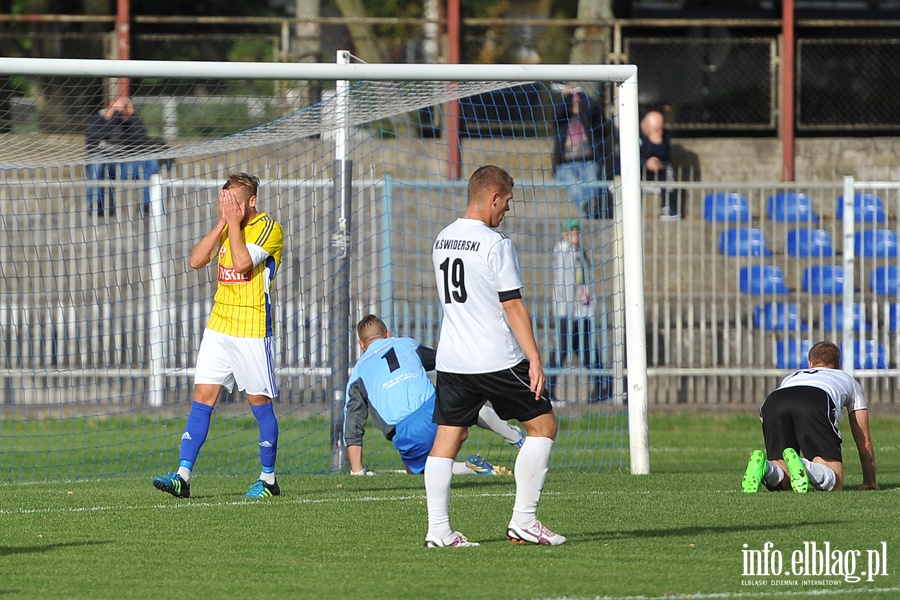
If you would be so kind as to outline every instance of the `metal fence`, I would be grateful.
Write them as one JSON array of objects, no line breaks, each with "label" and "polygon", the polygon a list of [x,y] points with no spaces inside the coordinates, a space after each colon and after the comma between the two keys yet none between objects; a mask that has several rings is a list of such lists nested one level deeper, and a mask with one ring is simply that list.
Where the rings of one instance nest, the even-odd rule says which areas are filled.
[{"label": "metal fence", "polygon": [[802,367],[810,344],[826,338],[844,346],[845,365],[864,381],[869,396],[877,403],[895,404],[896,380],[900,370],[900,300],[897,239],[900,232],[900,185],[892,182],[859,182],[849,181],[801,185],[778,183],[678,183],[687,219],[675,223],[654,217],[660,203],[652,186],[645,189],[645,278],[650,381],[654,381],[652,396],[657,403],[720,404],[758,402],[790,369]]},{"label": "metal fence", "polygon": [[[180,399],[193,380],[193,361],[211,308],[216,271],[188,269],[185,256],[214,220],[215,204],[208,201],[220,183],[213,179],[163,177],[152,181],[106,181],[116,195],[116,214],[99,217],[87,209],[86,189],[98,185],[62,168],[3,172],[0,201],[28,197],[21,212],[0,216],[0,223],[9,234],[0,245],[0,275],[7,284],[0,295],[0,405],[78,404],[104,398],[111,402],[145,402],[158,407]],[[456,198],[465,191],[459,184],[354,180],[350,275],[350,310],[355,318],[334,313],[337,288],[330,210],[334,202],[332,180],[275,178],[266,185],[265,206],[281,222],[287,242],[273,292],[280,385],[285,401],[325,402],[337,354],[358,352],[352,326],[366,312],[378,312],[398,335],[410,335],[434,348],[441,315],[434,297],[430,247],[437,227],[456,216]],[[522,203],[508,232],[541,240],[536,246],[520,253],[525,267],[532,273],[526,293],[534,305],[535,322],[546,356],[556,344],[545,262],[558,236],[558,219],[549,220],[546,213],[566,204],[564,186],[517,186]],[[597,324],[599,349],[609,370],[616,364],[620,378],[624,364],[623,349],[616,351],[606,324],[613,314],[603,312]],[[591,248],[609,260],[613,240],[601,240],[614,226],[609,220],[596,229]],[[591,373],[575,365],[565,369],[566,387],[586,387]],[[141,211],[144,188],[149,185],[152,201],[165,211]],[[429,193],[430,205],[417,207],[416,197]]]},{"label": "metal fence", "polygon": [[642,102],[648,106],[655,104],[670,106],[669,122],[680,130],[719,130],[774,131],[776,126],[777,60],[776,42],[774,38],[708,39],[630,38],[625,41],[626,60],[639,66]]},{"label": "metal fence", "polygon": [[900,104],[897,100],[900,96],[900,39],[800,39],[797,48],[798,77],[797,98],[797,128],[799,132],[846,130],[875,130],[885,127],[896,128],[900,122]]},{"label": "metal fence", "polygon": [[[896,404],[900,349],[900,183],[845,181],[805,185],[770,183],[678,183],[686,219],[676,221],[658,219],[659,189],[647,183],[644,192],[645,281],[650,403],[754,406],[791,368],[800,368],[809,343],[825,338],[844,344],[847,361],[875,404]],[[5,179],[2,193],[33,198],[18,213],[6,213],[1,221],[8,234],[0,248],[0,275],[7,284],[0,298],[0,343],[4,363],[0,373],[0,404],[71,402],[73,393],[85,399],[182,394],[190,384],[191,365],[212,297],[210,273],[195,274],[183,264],[186,251],[212,217],[208,196],[218,181],[174,180],[163,184],[170,225],[164,230],[138,210],[144,182],[117,182],[121,206],[117,219],[99,220],[88,215],[83,200],[85,180],[21,179]],[[329,316],[331,280],[327,215],[331,181],[283,180],[271,192],[270,206],[294,240],[285,251],[276,291],[283,397],[324,402],[334,344],[353,347],[352,324]],[[434,345],[440,315],[421,273],[430,273],[429,242],[435,225],[453,217],[453,202],[436,202],[428,216],[385,225],[387,195],[410,207],[421,190],[414,184],[359,183],[354,202],[353,313],[375,310],[389,316],[395,330]],[[504,228],[513,237],[530,240],[519,257],[531,280],[525,293],[533,307],[539,344],[548,358],[556,343],[545,264],[559,228],[539,207],[566,203],[562,187],[521,184],[522,208]],[[598,269],[608,267],[615,229],[613,220],[583,220],[584,245]],[[605,365],[620,376],[624,365],[608,331],[615,318],[610,306],[599,324]],[[566,372],[583,388],[593,372],[577,368]],[[392,261],[383,260],[389,243],[397,254]],[[449,198],[460,192],[447,183]]]}]

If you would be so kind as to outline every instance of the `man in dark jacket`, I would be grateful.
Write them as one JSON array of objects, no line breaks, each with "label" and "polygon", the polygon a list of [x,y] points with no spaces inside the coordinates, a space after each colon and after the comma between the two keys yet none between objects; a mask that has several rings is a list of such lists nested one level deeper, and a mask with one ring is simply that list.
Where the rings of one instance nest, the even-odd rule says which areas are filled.
[{"label": "man in dark jacket", "polygon": [[[663,114],[657,111],[650,111],[642,119],[640,125],[640,156],[643,179],[650,181],[667,182],[677,181],[671,158],[671,137],[666,129]],[[680,219],[676,188],[669,186],[663,186],[661,192],[662,197],[661,218]]]},{"label": "man in dark jacket", "polygon": [[[129,97],[119,96],[105,108],[90,116],[85,133],[88,161],[86,177],[91,180],[140,179],[148,179],[154,174],[158,173],[158,163],[154,160],[134,160],[122,162],[112,162],[116,158],[132,156],[148,149],[150,141],[146,128],[140,118],[135,115],[133,104]],[[115,215],[115,194],[113,189],[101,185],[88,188],[89,211],[93,211],[95,195],[97,202],[97,214],[103,217],[105,209],[109,215]],[[143,206],[146,213],[150,203],[149,188],[145,188]]]},{"label": "man in dark jacket", "polygon": [[553,153],[553,169],[555,180],[565,185],[570,199],[577,206],[579,214],[589,218],[610,217],[607,180],[612,175],[613,149],[603,142],[613,140],[609,127],[604,121],[604,111],[600,100],[593,100],[579,87],[566,87],[563,95],[564,103],[557,106],[555,117],[556,131]]}]

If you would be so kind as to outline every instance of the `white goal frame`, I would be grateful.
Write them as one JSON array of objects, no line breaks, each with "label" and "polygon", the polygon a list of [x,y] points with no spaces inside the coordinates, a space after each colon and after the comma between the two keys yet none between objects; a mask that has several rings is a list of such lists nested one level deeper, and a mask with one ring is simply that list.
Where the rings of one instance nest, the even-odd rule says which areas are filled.
[{"label": "white goal frame", "polygon": [[257,63],[238,62],[222,63],[191,61],[144,61],[0,58],[0,73],[7,75],[29,75],[83,77],[124,77],[209,78],[255,80],[317,80],[338,82],[353,80],[447,81],[560,81],[609,82],[617,87],[618,136],[621,180],[621,253],[623,273],[627,388],[630,448],[630,468],[632,474],[649,474],[649,447],[643,256],[639,147],[638,88],[637,66],[632,65],[549,65],[409,64]]}]

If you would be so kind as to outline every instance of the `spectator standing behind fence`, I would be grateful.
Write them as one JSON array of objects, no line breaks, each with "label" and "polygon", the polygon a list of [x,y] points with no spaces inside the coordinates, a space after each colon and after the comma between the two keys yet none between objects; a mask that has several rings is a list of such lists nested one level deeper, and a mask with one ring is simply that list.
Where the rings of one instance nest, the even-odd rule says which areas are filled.
[{"label": "spectator standing behind fence", "polygon": [[[553,252],[553,290],[557,332],[557,350],[551,353],[549,364],[551,370],[561,367],[567,356],[578,355],[582,366],[597,369],[601,368],[600,354],[596,339],[597,300],[592,293],[593,268],[580,243],[580,220],[571,219],[564,222],[562,228],[562,238],[555,246]],[[592,386],[588,402],[597,402],[606,398],[609,392],[609,378],[598,374]],[[556,401],[556,383],[559,376],[551,373],[548,377],[548,388],[551,401]]]},{"label": "spectator standing behind fence", "polygon": [[[86,175],[89,180],[100,181],[148,179],[159,172],[157,160],[147,160],[116,161],[117,158],[126,157],[149,150],[150,138],[142,121],[135,113],[132,101],[127,96],[118,96],[107,107],[92,115],[89,119],[86,131],[86,148],[89,162]],[[115,193],[112,187],[101,185],[88,186],[88,195],[89,211],[93,211],[96,196],[97,215],[115,215]],[[150,190],[146,186],[143,191],[142,210],[146,215],[149,211],[150,199]]]},{"label": "spectator standing behind fence", "polygon": [[553,153],[553,167],[554,177],[557,182],[566,186],[568,197],[576,206],[579,214],[588,218],[611,217],[608,213],[609,203],[605,169],[601,170],[599,165],[604,163],[603,109],[600,101],[594,101],[579,87],[566,87],[563,93],[564,103],[556,107],[555,121],[556,129]]},{"label": "spectator standing behind fence", "polygon": [[[671,159],[671,136],[665,128],[665,120],[663,114],[658,111],[649,111],[642,119],[640,125],[640,156],[642,167],[643,180],[669,183],[677,181],[674,168]],[[674,220],[680,218],[677,196],[677,190],[673,187],[664,185],[661,190],[661,218]]]}]

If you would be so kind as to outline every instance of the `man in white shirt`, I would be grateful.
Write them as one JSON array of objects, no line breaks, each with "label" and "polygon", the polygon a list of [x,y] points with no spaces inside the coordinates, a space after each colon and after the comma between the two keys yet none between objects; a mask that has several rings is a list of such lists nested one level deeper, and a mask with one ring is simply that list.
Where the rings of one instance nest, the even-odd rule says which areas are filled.
[{"label": "man in white shirt", "polygon": [[439,427],[424,469],[428,512],[427,547],[478,546],[459,532],[451,529],[449,521],[450,487],[453,461],[486,399],[502,419],[518,419],[528,431],[515,463],[516,497],[506,536],[514,542],[547,545],[561,545],[566,538],[546,528],[535,516],[548,468],[549,456],[557,431],[557,423],[545,392],[545,378],[528,311],[522,298],[523,284],[514,247],[510,239],[493,229],[501,223],[512,199],[513,179],[505,170],[490,164],[477,169],[469,179],[467,190],[468,202],[464,215],[439,232],[433,247],[433,261],[439,298],[444,311],[436,358],[437,396],[433,420]]},{"label": "man in white shirt", "polygon": [[[767,397],[760,409],[760,414],[766,450],[753,450],[742,483],[742,490],[747,493],[756,493],[762,484],[771,491],[792,489],[798,493],[807,493],[810,486],[821,491],[840,491],[844,484],[841,444],[842,440],[838,425],[842,407],[847,409],[852,434],[858,450],[863,474],[862,490],[878,490],[874,452],[869,426],[867,406],[862,388],[854,378],[840,369],[841,351],[837,345],[823,341],[812,346],[808,354],[809,368],[798,370],[784,378],[780,386]],[[782,459],[767,460],[767,456],[778,456]]]}]

